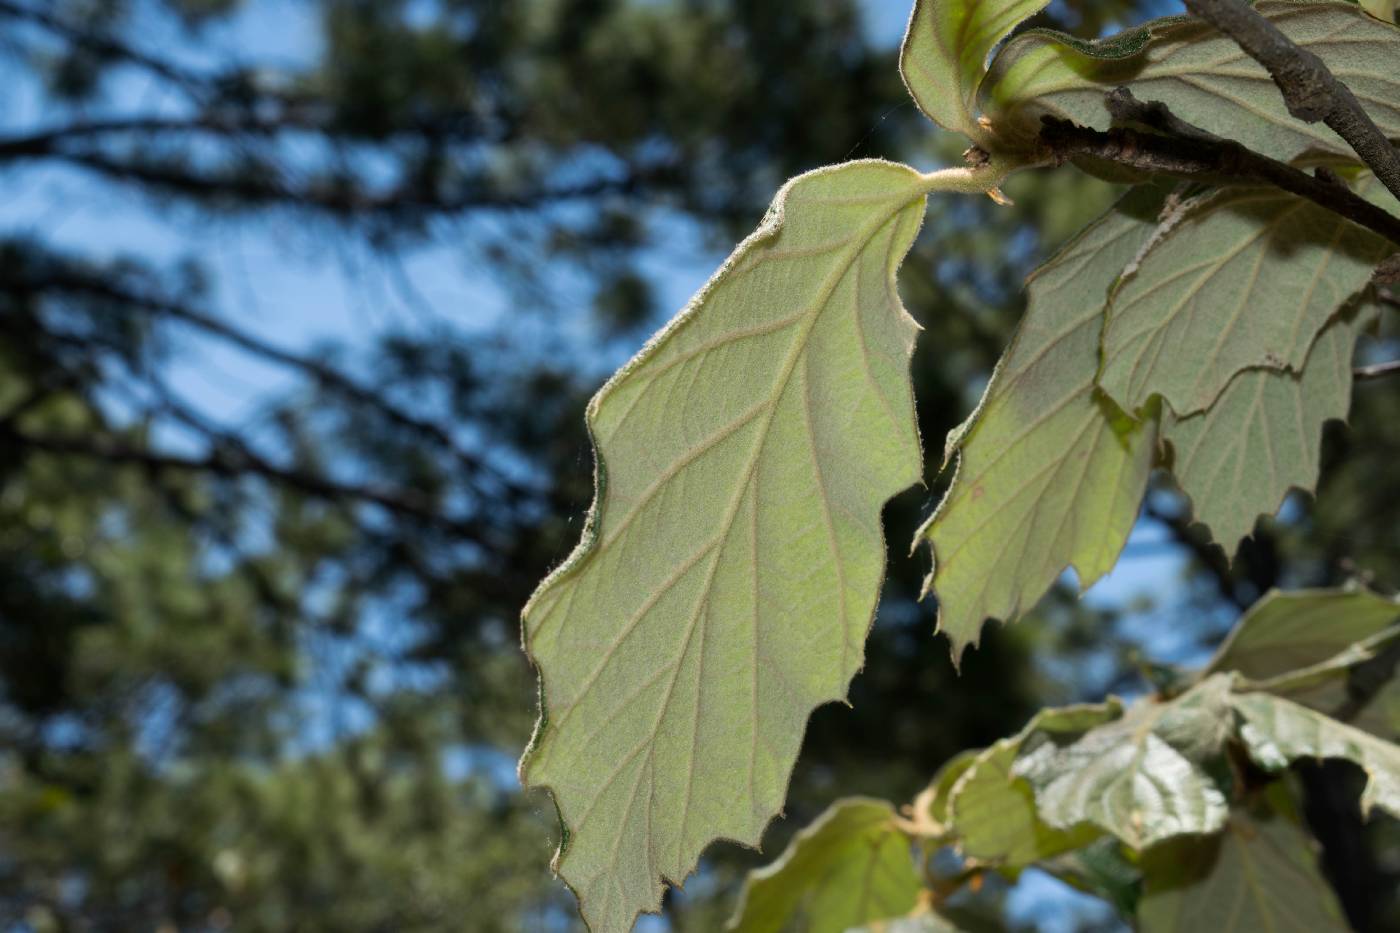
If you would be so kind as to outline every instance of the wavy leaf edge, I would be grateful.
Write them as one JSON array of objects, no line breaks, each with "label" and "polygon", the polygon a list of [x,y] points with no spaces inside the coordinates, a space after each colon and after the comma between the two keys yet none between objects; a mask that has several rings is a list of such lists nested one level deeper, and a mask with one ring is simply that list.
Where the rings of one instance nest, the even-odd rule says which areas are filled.
[{"label": "wavy leaf edge", "polygon": [[[558,871],[571,842],[572,830],[565,819],[556,789],[547,782],[531,782],[529,771],[531,762],[551,723],[546,674],[533,652],[527,618],[545,594],[580,571],[597,552],[608,482],[608,469],[595,432],[595,421],[603,404],[628,377],[642,367],[695,318],[718,285],[755,250],[774,238],[784,226],[788,196],[798,184],[856,166],[880,167],[906,172],[919,181],[914,194],[892,216],[919,201],[921,224],[928,194],[936,192],[986,194],[1022,163],[994,158],[986,164],[963,168],[946,168],[923,174],[905,164],[874,158],[847,161],[814,169],[792,177],[781,186],[756,229],[743,239],[686,304],[607,380],[591,398],[585,410],[585,425],[594,461],[594,497],[585,516],[578,544],[539,584],[521,611],[521,647],[536,673],[539,714],[531,736],[517,764],[517,778],[524,789],[548,790],[560,828],[560,841],[551,861],[551,870],[575,896],[585,927],[596,929],[579,891]],[[781,809],[771,814],[752,842],[714,834],[706,845],[725,841],[757,851],[768,826],[782,815]],[[680,880],[662,872],[652,878],[681,890],[694,867]],[[883,539],[879,557],[882,581],[887,560],[888,541]],[[864,630],[866,638],[878,612],[878,595]],[[630,922],[660,907],[658,903],[637,909]],[[783,797],[790,782],[795,761],[786,767]],[[840,702],[861,664],[848,678],[842,695],[827,702]],[[900,311],[917,330],[923,329],[901,305]],[[915,415],[911,410],[916,442],[922,448]],[[811,714],[825,702],[812,706],[803,725],[804,733]],[[884,537],[883,514],[875,519]]]}]

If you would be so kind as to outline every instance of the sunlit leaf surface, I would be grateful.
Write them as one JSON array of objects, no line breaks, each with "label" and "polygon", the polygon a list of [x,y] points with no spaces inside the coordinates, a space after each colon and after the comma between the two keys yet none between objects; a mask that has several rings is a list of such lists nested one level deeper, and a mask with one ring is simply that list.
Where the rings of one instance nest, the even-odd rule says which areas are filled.
[{"label": "sunlit leaf surface", "polygon": [[[982,107],[1007,142],[1027,144],[1037,136],[1043,114],[1106,130],[1111,121],[1104,103],[1105,92],[1127,85],[1139,99],[1166,103],[1179,118],[1236,140],[1250,148],[1284,160],[1313,150],[1355,157],[1344,141],[1322,123],[1309,124],[1291,118],[1269,74],[1229,39],[1201,21],[1173,16],[1098,42],[1084,42],[1052,31],[1034,30],[1014,39],[997,55],[982,86]],[[1354,5],[1336,0],[1263,0],[1255,7],[1295,42],[1315,53],[1350,87],[1382,130],[1390,137],[1400,137],[1400,70],[1392,65],[1400,54],[1400,29],[1367,15]]]},{"label": "sunlit leaf surface", "polygon": [[1332,321],[1315,340],[1300,373],[1257,368],[1237,373],[1211,408],[1183,419],[1164,412],[1162,437],[1173,449],[1172,471],[1191,504],[1194,518],[1208,526],[1214,539],[1232,558],[1240,540],[1251,532],[1259,515],[1274,514],[1292,488],[1311,492],[1319,474],[1323,424],[1330,419],[1344,419],[1350,406],[1354,349],[1358,334],[1373,317],[1354,311]]},{"label": "sunlit leaf surface", "polygon": [[861,661],[883,574],[881,507],[890,496],[919,479],[921,470],[908,366],[916,327],[898,301],[893,275],[918,230],[929,189],[984,190],[985,186],[964,169],[924,176],[902,166],[870,160],[809,173],[783,187],[760,230],[742,244],[687,309],[604,387],[589,407],[588,420],[598,452],[598,493],[581,544],[542,585],[523,613],[525,645],[540,670],[543,715],[521,769],[525,783],[552,789],[567,834],[556,864],[595,933],[628,930],[638,912],[658,907],[664,880],[682,881],[710,840],[727,837],[753,846],[781,804],[809,713],[817,704],[842,698]]},{"label": "sunlit leaf surface", "polygon": [[[1301,371],[1318,332],[1370,279],[1377,264],[1394,250],[1393,244],[1305,200],[1269,189],[1230,189],[1192,201],[1166,222],[1114,293],[1103,339],[1100,387],[1128,412],[1142,411],[1154,395],[1162,396],[1176,415],[1186,416],[1212,405],[1237,373],[1251,366]],[[1372,196],[1381,188],[1370,175],[1357,188]]]},{"label": "sunlit leaf surface", "polygon": [[870,921],[906,914],[914,908],[921,882],[914,863],[909,838],[894,826],[894,807],[883,801],[854,798],[836,802],[817,820],[799,833],[777,861],[750,874],[729,929],[742,933],[776,933],[798,928],[806,933],[840,933]]},{"label": "sunlit leaf surface", "polygon": [[1016,25],[1044,8],[1050,0],[917,0],[901,49],[900,69],[908,90],[925,114],[945,128],[963,133],[975,139],[983,135],[976,122],[975,104],[977,89],[984,72],[990,52]]},{"label": "sunlit leaf surface", "polygon": [[1360,0],[1360,6],[1372,15],[1388,22],[1392,22],[1396,20],[1397,11],[1400,7],[1400,3],[1395,0]]},{"label": "sunlit leaf surface", "polygon": [[958,847],[964,856],[995,865],[1011,874],[1032,863],[1080,847],[1099,835],[1098,829],[1085,825],[1066,831],[1049,825],[1038,816],[1031,784],[1012,775],[1012,769],[1023,743],[1033,735],[1077,736],[1098,725],[1114,720],[1122,710],[1114,703],[1043,709],[1019,734],[999,741],[977,755],[952,787],[946,818],[956,836]]},{"label": "sunlit leaf surface", "polygon": [[1140,701],[1122,719],[1090,730],[1071,742],[1052,736],[1033,736],[1011,770],[1032,785],[1039,817],[1055,828],[1067,829],[1090,823],[1108,831],[1135,849],[1143,849],[1176,835],[1213,833],[1223,825],[1229,809],[1227,799],[1204,765],[1219,754],[1229,730],[1228,677],[1206,681],[1172,702]]},{"label": "sunlit leaf surface", "polygon": [[1145,187],[1129,195],[1038,270],[1029,280],[1029,307],[977,410],[947,441],[947,457],[958,457],[957,473],[943,501],[919,535],[932,546],[933,570],[925,584],[937,596],[939,630],[949,635],[956,659],[967,644],[975,644],[985,619],[1013,620],[1030,609],[1068,566],[1075,568],[1081,587],[1087,587],[1113,567],[1135,519],[1151,467],[1156,439],[1156,421],[1133,423],[1100,395],[1094,384],[1105,305],[1114,282],[1156,229],[1162,195]]}]

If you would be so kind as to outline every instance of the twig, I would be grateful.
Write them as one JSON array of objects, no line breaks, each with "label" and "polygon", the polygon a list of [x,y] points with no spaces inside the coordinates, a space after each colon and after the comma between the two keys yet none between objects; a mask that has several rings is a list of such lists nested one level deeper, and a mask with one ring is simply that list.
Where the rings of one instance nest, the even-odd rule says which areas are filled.
[{"label": "twig", "polygon": [[1228,36],[1269,72],[1280,91],[1291,115],[1308,123],[1323,122],[1345,140],[1396,198],[1400,200],[1400,154],[1369,117],[1351,90],[1334,76],[1317,55],[1296,45],[1273,24],[1241,0],[1185,0],[1186,7],[1194,14],[1206,20]]},{"label": "twig", "polygon": [[1233,141],[1215,138],[1198,131],[1191,135],[1144,132],[1127,126],[1099,132],[1048,116],[1042,118],[1041,141],[1049,157],[1060,163],[1072,157],[1091,157],[1152,173],[1221,183],[1270,185],[1303,197],[1400,245],[1400,219],[1342,186],[1328,173],[1312,175],[1253,151]]},{"label": "twig", "polygon": [[1356,368],[1352,371],[1355,380],[1372,380],[1400,374],[1400,360],[1395,360]]}]

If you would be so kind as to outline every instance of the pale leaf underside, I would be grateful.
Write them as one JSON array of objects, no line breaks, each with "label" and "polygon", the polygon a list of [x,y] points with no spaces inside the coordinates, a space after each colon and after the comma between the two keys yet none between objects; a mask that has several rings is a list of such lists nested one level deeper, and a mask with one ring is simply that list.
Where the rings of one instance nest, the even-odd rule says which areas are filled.
[{"label": "pale leaf underside", "polygon": [[[1300,371],[1317,334],[1347,301],[1368,282],[1377,264],[1394,248],[1383,239],[1307,201],[1269,189],[1232,189],[1199,198],[1166,224],[1115,291],[1103,340],[1100,387],[1129,413],[1143,410],[1153,396],[1160,395],[1177,415],[1186,416],[1211,406],[1236,374],[1251,366]],[[1368,175],[1357,189],[1372,196],[1380,186]]]},{"label": "pale leaf underside", "polygon": [[1376,659],[1400,638],[1400,602],[1355,585],[1341,588],[1268,593],[1247,612],[1207,666],[1204,673],[1231,672],[1239,676],[1241,688],[1279,696],[1392,742],[1400,736],[1400,682],[1394,678],[1394,669]]},{"label": "pale leaf underside", "polygon": [[1400,746],[1348,725],[1287,699],[1256,692],[1233,697],[1233,706],[1242,718],[1240,735],[1250,755],[1260,766],[1270,770],[1279,770],[1298,759],[1329,758],[1348,760],[1363,768],[1369,780],[1360,800],[1363,813],[1368,815],[1373,807],[1378,807],[1396,817],[1400,817]]},{"label": "pale leaf underside", "polygon": [[1353,354],[1357,335],[1370,318],[1351,312],[1327,325],[1314,343],[1301,373],[1255,368],[1238,373],[1210,409],[1182,419],[1165,412],[1161,436],[1173,449],[1172,473],[1191,502],[1195,519],[1208,526],[1215,541],[1233,558],[1239,541],[1251,532],[1259,515],[1274,513],[1292,488],[1311,492],[1319,474],[1323,423],[1330,419],[1345,419],[1350,404]]},{"label": "pale leaf underside", "polygon": [[983,135],[975,120],[975,97],[990,51],[1020,22],[1040,11],[1050,0],[916,0],[901,49],[900,70],[908,90],[926,116],[942,126],[977,139]]},{"label": "pale leaf underside", "polygon": [[1341,711],[1347,711],[1349,725],[1392,743],[1400,742],[1400,681],[1393,678],[1385,683],[1358,708],[1350,683],[1350,669],[1319,673],[1308,680],[1300,680],[1271,687],[1269,691],[1330,716],[1335,716]]},{"label": "pale leaf underside", "polygon": [[1156,422],[1133,424],[1100,397],[1093,385],[1104,310],[1111,286],[1155,229],[1162,194],[1146,187],[1131,194],[1039,269],[1029,281],[1029,307],[976,412],[948,440],[948,455],[958,454],[957,472],[944,500],[918,535],[931,544],[934,568],[925,585],[938,596],[939,627],[951,640],[955,657],[970,643],[975,644],[985,619],[1010,621],[1031,608],[1067,567],[1073,566],[1084,588],[1112,568],[1136,517],[1150,470],[1156,439]]},{"label": "pale leaf underside", "polygon": [[[1389,742],[1400,741],[1400,680],[1395,679],[1392,667],[1389,675],[1383,675],[1377,670],[1385,661],[1379,656],[1400,639],[1400,625],[1396,625],[1366,641],[1352,646],[1326,662],[1258,683],[1250,682],[1250,686],[1273,695],[1285,698]],[[1361,683],[1373,684],[1381,675],[1386,677],[1380,684],[1358,692],[1357,685]]]},{"label": "pale leaf underside", "polygon": [[811,933],[840,933],[864,923],[907,913],[914,908],[921,882],[914,865],[909,838],[894,826],[895,810],[885,801],[851,798],[835,802],[822,816],[796,835],[783,855],[770,865],[750,874],[728,929],[741,933],[775,933],[796,928]]},{"label": "pale leaf underside", "polygon": [[[1286,161],[1311,150],[1355,157],[1344,141],[1322,123],[1310,124],[1292,118],[1268,73],[1228,38],[1199,21],[1176,16],[1100,43],[1085,43],[1044,31],[1031,31],[1007,44],[994,60],[982,90],[983,109],[1008,141],[1028,143],[1039,133],[1041,115],[1049,115],[1105,130],[1111,119],[1103,102],[1106,91],[1127,85],[1139,99],[1164,102],[1183,120],[1234,139],[1252,149]],[[1314,52],[1354,93],[1387,137],[1400,137],[1400,69],[1393,66],[1400,52],[1400,30],[1365,14],[1354,5],[1336,0],[1262,0],[1256,7],[1297,44]]]},{"label": "pale leaf underside", "polygon": [[916,326],[900,305],[893,277],[921,222],[925,193],[941,183],[902,166],[869,160],[809,173],[784,186],[761,229],[745,241],[688,308],[605,386],[589,406],[589,423],[598,453],[598,495],[581,543],[569,560],[543,583],[524,612],[524,641],[541,674],[542,721],[520,768],[525,783],[552,789],[566,831],[556,868],[579,897],[583,915],[596,933],[625,932],[639,912],[658,907],[663,882],[684,880],[708,842],[721,837],[756,846],[765,824],[780,808],[809,712],[823,702],[840,699],[860,664],[883,573],[882,504],[921,476],[908,363]]}]

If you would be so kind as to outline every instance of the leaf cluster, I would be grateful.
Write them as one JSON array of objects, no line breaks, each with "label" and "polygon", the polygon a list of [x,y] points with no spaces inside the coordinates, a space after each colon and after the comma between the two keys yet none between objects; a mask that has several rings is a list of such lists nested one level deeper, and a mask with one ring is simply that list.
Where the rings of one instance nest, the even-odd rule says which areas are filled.
[{"label": "leaf cluster", "polygon": [[[1154,467],[1168,467],[1226,555],[1292,489],[1316,482],[1323,422],[1347,414],[1354,342],[1379,313],[1375,271],[1397,248],[1383,222],[1394,200],[1370,165],[1325,128],[1294,121],[1270,74],[1231,40],[1194,19],[1168,17],[1098,42],[1017,27],[1046,4],[920,0],[901,50],[901,70],[912,97],[932,120],[970,140],[965,167],[925,173],[878,160],[857,161],[800,175],[781,188],[766,217],[684,309],[594,396],[587,417],[596,452],[596,496],[578,548],[539,587],[523,612],[523,645],[541,673],[541,718],[520,766],[524,781],[551,789],[567,834],[555,863],[595,930],[621,930],[690,872],[714,837],[753,845],[781,803],[809,711],[844,696],[874,614],[883,570],[881,506],[922,473],[907,367],[915,334],[894,280],[932,195],[985,194],[1004,204],[1003,183],[1016,172],[1071,162],[1134,187],[1030,277],[1028,310],[971,417],[947,438],[944,466],[957,465],[946,495],[915,538],[929,544],[934,566],[925,584],[957,659],[988,619],[1015,620],[1071,568],[1086,587],[1113,567],[1137,516]],[[1131,707],[1045,712],[1020,735],[991,748],[949,787],[948,823],[974,864],[1012,868],[1082,849],[1106,831],[1138,856],[1175,836],[1219,833],[1251,786],[1232,766],[1275,770],[1302,754],[1348,758],[1377,771],[1394,749],[1263,699],[1235,675],[1221,670],[1181,695]],[[1347,3],[1264,0],[1252,14],[1350,84],[1383,133],[1400,137],[1396,73],[1366,64],[1400,49],[1400,30]],[[999,792],[1019,781],[1035,790],[1014,827]],[[862,804],[813,830],[812,844],[874,812]],[[1060,149],[1067,124],[1098,148]],[[1387,800],[1383,775],[1363,800]]]},{"label": "leaf cluster", "polygon": [[[958,913],[989,873],[1011,878],[1033,866],[1109,901],[1126,920],[1147,933],[1201,928],[1241,931],[1297,924],[1316,930],[1348,930],[1299,816],[1294,785],[1281,775],[1293,761],[1328,758],[1351,762],[1367,775],[1360,809],[1400,815],[1400,758],[1394,740],[1400,729],[1393,698],[1400,693],[1393,662],[1400,635],[1400,603],[1359,588],[1271,593],[1246,615],[1208,665],[1183,675],[1179,689],[1142,698],[1042,710],[1017,734],[980,751],[965,752],[946,764],[923,794],[897,813],[883,802],[849,799],[837,802],[771,865],[752,874],[729,928],[741,931],[890,929],[919,920],[940,929],[977,929]],[[947,846],[957,853],[953,867],[937,856]]]}]

